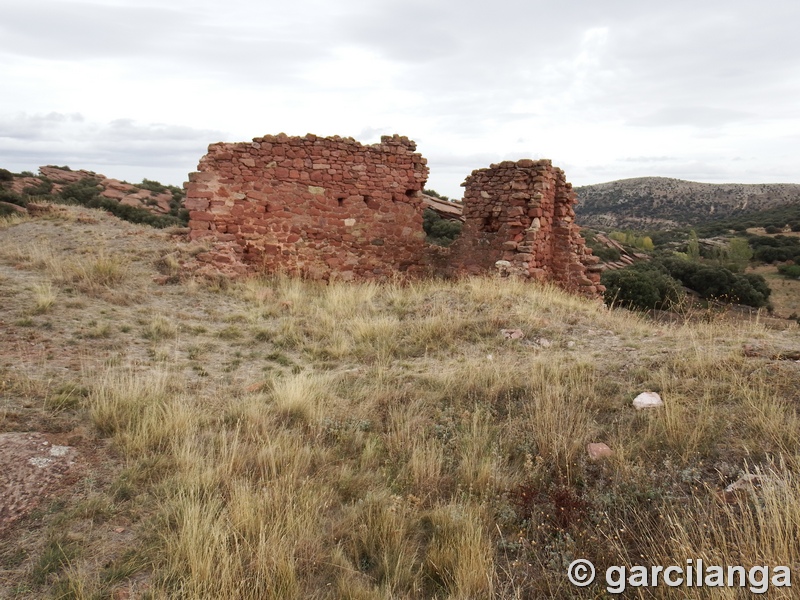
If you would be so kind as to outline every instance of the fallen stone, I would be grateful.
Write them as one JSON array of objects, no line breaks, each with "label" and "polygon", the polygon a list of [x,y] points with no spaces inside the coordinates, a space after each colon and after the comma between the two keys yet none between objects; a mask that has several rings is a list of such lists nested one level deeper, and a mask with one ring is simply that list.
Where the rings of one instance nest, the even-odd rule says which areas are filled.
[{"label": "fallen stone", "polygon": [[600,443],[591,443],[587,444],[586,449],[589,459],[595,461],[613,456],[614,452],[607,444],[599,442]]},{"label": "fallen stone", "polygon": [[643,392],[634,399],[632,405],[638,410],[663,406],[664,403],[659,394],[655,392]]},{"label": "fallen stone", "polygon": [[750,490],[762,485],[767,478],[763,475],[755,474],[745,474],[735,482],[727,486],[724,491],[728,493],[745,490]]},{"label": "fallen stone", "polygon": [[734,504],[747,497],[749,493],[759,488],[767,480],[767,476],[756,474],[745,474],[735,482],[727,486],[724,490],[717,492],[717,496],[720,501],[729,504]]},{"label": "fallen stone", "polygon": [[522,339],[524,336],[524,332],[520,329],[502,329],[501,332],[505,339]]}]

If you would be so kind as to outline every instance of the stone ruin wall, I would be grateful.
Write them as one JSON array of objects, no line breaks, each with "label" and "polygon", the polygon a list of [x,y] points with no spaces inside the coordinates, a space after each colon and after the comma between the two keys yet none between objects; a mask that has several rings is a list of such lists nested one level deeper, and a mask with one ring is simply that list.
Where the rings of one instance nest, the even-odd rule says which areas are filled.
[{"label": "stone ruin wall", "polygon": [[415,142],[399,136],[383,136],[380,144],[365,146],[351,138],[306,136],[292,137],[282,134],[254,139],[252,143],[213,143],[187,184],[186,208],[190,211],[190,235],[192,239],[212,238],[217,242],[230,242],[235,254],[211,253],[211,260],[247,263],[269,272],[283,271],[320,279],[353,279],[386,278],[397,272],[421,273],[425,246],[422,216],[421,192],[428,177],[426,161],[416,150]]},{"label": "stone ruin wall", "polygon": [[563,288],[589,296],[595,296],[605,289],[600,285],[599,260],[586,245],[575,222],[573,206],[578,200],[561,169],[552,166],[551,161],[522,159],[516,162],[506,161],[473,172],[464,183],[464,229],[451,248],[451,265],[456,270],[475,274],[498,268],[508,274],[555,282]]},{"label": "stone ruin wall", "polygon": [[472,172],[465,182],[464,211],[465,224],[461,235],[449,249],[428,246],[423,239],[421,194],[429,169],[412,141],[399,136],[383,136],[380,144],[365,146],[350,138],[289,137],[282,134],[255,139],[252,143],[212,144],[187,185],[186,207],[190,212],[190,235],[193,239],[212,238],[218,246],[228,244],[228,252],[207,253],[205,261],[226,263],[243,261],[269,272],[282,271],[302,274],[317,279],[365,279],[389,277],[398,271],[413,274],[446,274],[498,272],[515,275],[552,281],[569,290],[593,297],[602,291],[597,257],[591,255],[574,222],[575,195],[562,170],[552,167],[550,160],[505,162]]}]

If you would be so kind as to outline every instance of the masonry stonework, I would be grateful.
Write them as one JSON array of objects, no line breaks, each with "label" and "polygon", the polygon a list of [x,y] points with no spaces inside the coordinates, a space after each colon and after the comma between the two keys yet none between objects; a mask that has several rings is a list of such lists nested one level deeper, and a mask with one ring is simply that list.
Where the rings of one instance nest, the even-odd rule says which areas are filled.
[{"label": "masonry stonework", "polygon": [[291,137],[281,134],[254,139],[252,143],[213,143],[186,185],[186,207],[190,212],[190,236],[194,239],[211,238],[216,249],[200,259],[229,266],[228,272],[242,272],[252,268],[301,274],[318,280],[387,278],[400,271],[410,275],[498,272],[551,282],[584,295],[595,296],[603,291],[597,264],[574,222],[575,195],[561,170],[546,160],[507,161],[474,172],[466,179],[463,206],[464,228],[458,240],[448,249],[428,247],[422,225],[422,190],[429,174],[425,159],[417,153],[415,143],[402,136],[383,136],[380,144],[365,146],[351,138]]},{"label": "masonry stonework", "polygon": [[591,296],[596,295],[604,289],[599,283],[600,275],[595,266],[599,260],[586,245],[574,220],[575,195],[562,170],[552,166],[550,160],[505,161],[473,172],[464,183],[464,230],[451,248],[451,268],[472,274],[494,270],[498,267],[509,274],[554,282],[568,290]]},{"label": "masonry stonework", "polygon": [[216,253],[223,260],[240,260],[269,272],[284,271],[319,279],[352,279],[385,278],[396,272],[421,273],[425,246],[421,194],[428,175],[426,161],[416,150],[415,142],[399,136],[383,136],[380,144],[365,146],[351,138],[306,136],[295,138],[281,134],[253,139],[252,143],[213,143],[187,184],[186,208],[190,211],[190,235],[193,239],[210,238],[217,242],[230,242],[236,256]]}]

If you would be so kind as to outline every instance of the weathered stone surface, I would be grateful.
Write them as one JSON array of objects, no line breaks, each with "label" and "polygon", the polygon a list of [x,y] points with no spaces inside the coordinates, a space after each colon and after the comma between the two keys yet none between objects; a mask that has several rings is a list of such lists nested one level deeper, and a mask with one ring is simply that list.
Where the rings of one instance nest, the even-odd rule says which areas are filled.
[{"label": "weathered stone surface", "polygon": [[579,234],[580,229],[574,222],[575,195],[562,170],[552,166],[551,161],[524,159],[516,162],[506,161],[473,172],[462,185],[466,188],[463,203],[464,228],[460,237],[451,247],[451,269],[457,272],[476,273],[491,271],[498,261],[508,261],[510,274],[540,280],[549,280],[571,291],[595,297],[603,291],[599,273],[586,268],[597,261]]},{"label": "weathered stone surface", "polygon": [[[212,144],[185,186],[191,238],[231,242],[224,254],[229,259],[231,249],[238,255],[238,262],[260,270],[289,272],[317,279],[362,279],[385,278],[397,273],[498,273],[554,282],[570,291],[594,297],[603,292],[597,269],[587,269],[597,262],[573,222],[575,196],[562,171],[546,160],[507,161],[474,172],[467,178],[462,217],[465,223],[462,235],[450,249],[433,248],[425,244],[421,213],[428,202],[421,193],[428,176],[427,161],[417,152],[415,143],[402,136],[384,136],[379,144],[365,146],[350,138],[306,136],[301,138],[281,135],[256,138],[252,142]],[[459,218],[457,207],[447,205],[451,218]]]},{"label": "weathered stone surface", "polygon": [[350,138],[312,136],[292,137],[281,135],[257,138],[251,143],[220,143],[211,145],[186,187],[192,238],[228,239],[242,263],[270,272],[283,271],[326,280],[338,277],[366,279],[391,277],[395,272],[422,273],[425,252],[421,192],[428,177],[428,168],[413,142],[402,136],[384,136],[379,144],[366,146]]}]

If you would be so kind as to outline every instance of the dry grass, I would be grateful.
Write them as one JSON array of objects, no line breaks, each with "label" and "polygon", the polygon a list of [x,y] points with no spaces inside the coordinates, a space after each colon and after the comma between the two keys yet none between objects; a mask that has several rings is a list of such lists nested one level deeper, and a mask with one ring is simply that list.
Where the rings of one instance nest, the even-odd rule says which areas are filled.
[{"label": "dry grass", "polygon": [[795,315],[795,318],[800,317],[800,280],[796,279],[790,279],[779,274],[776,267],[772,265],[764,265],[752,270],[752,272],[763,275],[772,290],[769,300],[774,307],[775,314],[784,317]]},{"label": "dry grass", "polygon": [[[744,466],[758,452],[796,453],[797,416],[772,393],[770,379],[750,373],[738,349],[742,339],[766,335],[756,322],[735,330],[717,322],[661,330],[644,321],[563,295],[555,290],[480,279],[451,284],[319,286],[283,279],[248,283],[229,292],[259,309],[243,319],[272,328],[274,338],[303,362],[311,358],[336,371],[301,370],[272,378],[263,392],[191,405],[165,388],[163,375],[140,380],[126,375],[98,388],[92,410],[97,427],[113,437],[130,458],[165,452],[176,469],[161,511],[171,525],[163,535],[162,589],[175,597],[264,598],[309,597],[402,598],[425,597],[472,598],[534,594],[573,597],[578,592],[563,585],[564,560],[572,555],[625,563],[629,541],[611,533],[618,522],[641,537],[634,544],[653,559],[694,545],[701,556],[707,529],[696,526],[700,514],[718,524],[717,536],[737,535],[735,526],[755,527],[767,513],[735,513],[714,500],[719,475],[706,476],[699,465],[717,460]],[[662,353],[655,362],[643,351],[599,362],[567,349],[568,332],[597,327],[599,318],[609,339],[598,343],[644,345]],[[629,407],[630,398],[643,388],[660,390],[667,403],[663,410],[638,415]],[[584,444],[599,439],[608,440],[619,452],[605,467],[586,462]],[[497,330],[514,325],[553,341],[550,348],[504,340]],[[671,547],[644,527],[655,513],[669,524]],[[650,504],[639,505],[638,494],[651,495]],[[791,557],[784,544],[774,558]],[[536,577],[527,563],[546,569]],[[738,443],[725,440],[728,433],[738,434]],[[596,534],[608,526],[604,544]],[[673,502],[684,496],[680,512]]]},{"label": "dry grass", "polygon": [[[104,514],[134,522],[135,537],[126,543],[141,549],[135,573],[147,579],[152,598],[601,598],[605,592],[599,584],[580,590],[568,585],[565,568],[574,557],[591,558],[601,571],[613,564],[684,564],[687,556],[736,564],[797,564],[800,551],[798,467],[800,376],[795,362],[744,357],[742,344],[788,347],[800,344],[797,330],[772,332],[754,321],[733,324],[710,316],[709,322],[668,326],[567,295],[553,288],[487,277],[446,282],[322,285],[283,276],[214,287],[191,280],[150,293],[136,309],[114,305],[114,333],[116,361],[83,369],[87,398],[52,418],[90,421],[99,448],[105,439],[121,460],[114,483],[91,491],[105,499]],[[59,291],[48,311],[76,318],[83,313],[61,297],[68,284],[97,304],[91,288],[128,285],[126,263],[104,264],[101,253],[69,257],[40,243],[15,258],[31,269],[45,272]],[[34,597],[63,588],[65,597],[109,597],[112,587],[85,554],[40,585],[18,576]],[[55,396],[55,384],[4,372],[0,392],[34,398]],[[728,504],[719,501],[719,491],[747,471],[767,473],[764,485]],[[658,391],[666,401],[663,409],[637,412],[629,405],[638,392]],[[597,441],[609,443],[616,455],[600,463],[587,460],[585,444]],[[10,427],[20,409],[6,402],[0,409],[0,425]],[[506,340],[499,332],[506,327],[523,329],[523,340]],[[681,598],[685,589],[660,588],[654,597]],[[708,598],[736,597],[707,589]]]},{"label": "dry grass", "polygon": [[57,292],[49,281],[46,282],[34,284],[34,300],[35,298],[34,312],[38,314],[48,312],[52,307],[57,297]]},{"label": "dry grass", "polygon": [[102,250],[92,250],[85,253],[67,255],[54,249],[48,241],[29,245],[16,251],[16,257],[35,268],[42,270],[54,283],[65,285],[74,285],[89,295],[98,295],[107,290],[119,287],[128,277],[128,260],[120,254],[112,254]]}]

